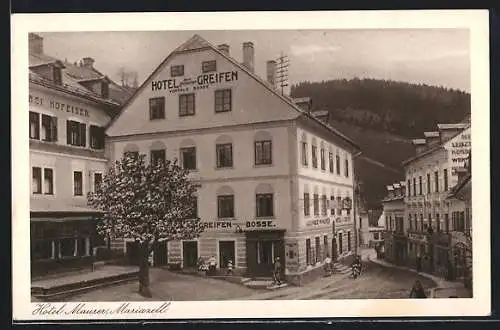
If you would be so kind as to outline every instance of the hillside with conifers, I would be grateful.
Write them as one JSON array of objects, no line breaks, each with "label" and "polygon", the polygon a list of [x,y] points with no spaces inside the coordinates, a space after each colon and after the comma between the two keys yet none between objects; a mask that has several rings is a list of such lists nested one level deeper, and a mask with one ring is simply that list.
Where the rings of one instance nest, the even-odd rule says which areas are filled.
[{"label": "hillside with conifers", "polygon": [[371,79],[344,79],[318,82],[302,82],[291,86],[291,98],[310,97],[313,102],[313,110],[327,110],[329,114],[329,123],[357,143],[362,149],[362,156],[355,161],[357,178],[363,183],[363,190],[368,208],[379,208],[381,199],[385,196],[385,185],[397,181],[404,180],[402,161],[414,155],[414,149],[411,143],[411,139],[423,136],[423,132],[435,130],[438,123],[454,123],[462,121],[470,112],[470,94],[459,90],[420,84]]}]

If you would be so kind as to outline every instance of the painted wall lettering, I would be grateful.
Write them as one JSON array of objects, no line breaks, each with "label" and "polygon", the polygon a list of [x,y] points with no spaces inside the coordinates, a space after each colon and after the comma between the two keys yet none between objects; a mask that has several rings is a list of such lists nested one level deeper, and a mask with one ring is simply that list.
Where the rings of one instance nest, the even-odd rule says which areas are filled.
[{"label": "painted wall lettering", "polygon": [[89,117],[90,115],[88,110],[80,107],[75,106],[71,104],[67,104],[50,99],[48,100],[38,96],[29,95],[29,103],[32,104],[41,106],[50,109],[61,111],[63,111],[84,117]]},{"label": "painted wall lettering", "polygon": [[194,77],[183,78],[181,79],[175,78],[160,80],[156,80],[151,82],[151,91],[167,90],[171,93],[186,92],[209,88],[211,85],[234,81],[238,80],[238,71],[229,71],[227,72],[223,72],[204,74]]},{"label": "painted wall lettering", "polygon": [[325,219],[321,219],[311,220],[306,223],[306,226],[315,226],[326,225],[330,225],[331,221],[331,219],[329,218],[323,218]]}]

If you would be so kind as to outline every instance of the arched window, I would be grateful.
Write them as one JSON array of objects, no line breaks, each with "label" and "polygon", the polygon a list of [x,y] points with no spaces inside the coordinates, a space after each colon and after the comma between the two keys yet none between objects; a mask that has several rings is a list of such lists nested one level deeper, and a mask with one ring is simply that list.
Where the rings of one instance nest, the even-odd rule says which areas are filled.
[{"label": "arched window", "polygon": [[218,218],[222,219],[227,218],[235,218],[234,203],[234,192],[232,188],[228,186],[221,186],[217,191],[217,204],[218,212],[217,210]]},{"label": "arched window", "polygon": [[139,153],[139,148],[137,145],[133,144],[127,144],[124,149],[123,152],[123,157],[138,157]]},{"label": "arched window", "polygon": [[259,131],[255,134],[254,151],[255,165],[268,165],[272,164],[272,137],[270,133],[265,131]]},{"label": "arched window", "polygon": [[274,197],[273,199],[274,194],[273,187],[269,184],[262,183],[257,186],[255,191],[256,197],[256,217],[259,218],[274,217]]},{"label": "arched window", "polygon": [[190,139],[184,139],[180,144],[179,152],[180,162],[181,166],[185,169],[192,170],[196,170],[197,166],[196,145],[194,141]]},{"label": "arched window", "polygon": [[217,138],[215,142],[216,144],[216,167],[218,168],[233,167],[233,143],[232,138],[226,135],[222,135]]},{"label": "arched window", "polygon": [[151,144],[150,149],[150,160],[151,164],[154,164],[158,162],[165,162],[166,156],[166,148],[164,143],[160,141],[156,141]]}]

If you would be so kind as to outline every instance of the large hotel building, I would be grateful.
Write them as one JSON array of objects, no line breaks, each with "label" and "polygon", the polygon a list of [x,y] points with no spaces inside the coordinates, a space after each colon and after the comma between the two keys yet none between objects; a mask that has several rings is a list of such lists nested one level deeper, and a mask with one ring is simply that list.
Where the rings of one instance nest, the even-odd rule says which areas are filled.
[{"label": "large hotel building", "polygon": [[[157,252],[162,258],[154,257],[161,263],[176,264],[185,268],[196,267],[198,258],[216,257],[218,267],[224,268],[231,259],[236,271],[254,275],[270,276],[274,259],[279,256],[284,264],[287,279],[292,282],[301,281],[320,270],[326,256],[339,257],[354,249],[355,236],[352,209],[354,177],[353,161],[360,149],[349,139],[311,113],[308,100],[293,100],[277,92],[275,84],[275,61],[267,61],[267,81],[260,78],[254,73],[254,45],[250,42],[244,42],[242,64],[231,57],[228,45],[214,46],[196,35],[169,54],[126,103],[120,113],[107,127],[107,156],[111,163],[129,153],[147,154],[150,159],[179,159],[182,166],[190,170],[190,179],[201,184],[197,196],[198,214],[206,229],[197,240],[167,241]],[[125,239],[114,242],[115,247],[122,247],[129,252],[133,250],[133,244]]]},{"label": "large hotel building", "polygon": [[95,224],[96,211],[87,207],[86,195],[100,183],[107,164],[104,151],[105,143],[105,127],[113,116],[117,114],[120,106],[130,95],[129,91],[117,85],[93,67],[94,60],[88,56],[77,63],[70,63],[54,58],[44,53],[43,38],[35,34],[29,34],[29,136],[31,192],[30,205],[31,245],[31,275],[36,276],[63,269],[79,267],[92,262],[93,248],[101,243],[96,241]]}]

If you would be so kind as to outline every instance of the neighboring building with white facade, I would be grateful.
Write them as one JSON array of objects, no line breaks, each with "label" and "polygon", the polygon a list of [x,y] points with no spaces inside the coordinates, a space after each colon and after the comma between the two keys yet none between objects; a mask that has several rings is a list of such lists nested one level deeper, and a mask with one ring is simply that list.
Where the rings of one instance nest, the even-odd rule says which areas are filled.
[{"label": "neighboring building with white facade", "polygon": [[97,212],[87,207],[86,193],[94,190],[99,183],[106,168],[104,128],[119,109],[119,100],[112,99],[121,89],[107,78],[92,68],[92,58],[85,58],[80,65],[65,63],[45,54],[43,50],[43,38],[34,34],[29,34],[29,119],[31,196],[30,200],[31,248],[32,275],[35,276],[62,269],[82,266],[91,261],[96,236],[94,218]]},{"label": "neighboring building with white facade", "polygon": [[465,209],[465,204],[459,202],[451,203],[447,198],[450,191],[458,182],[458,169],[464,166],[468,158],[471,146],[470,137],[470,121],[456,124],[438,124],[438,132],[425,132],[424,138],[413,140],[416,150],[416,156],[404,162],[406,177],[407,193],[405,199],[406,217],[406,226],[408,234],[408,263],[414,267],[419,256],[422,260],[422,270],[442,276],[447,276],[450,271],[451,249],[451,232],[461,230],[459,222],[456,218],[459,210]]},{"label": "neighboring building with white facade", "polygon": [[216,47],[196,35],[171,53],[154,71],[124,107],[120,115],[107,128],[110,162],[119,159],[127,152],[148,154],[155,158],[179,158],[183,167],[191,169],[190,178],[201,184],[197,197],[198,215],[205,224],[205,230],[198,239],[191,241],[170,241],[158,252],[166,255],[164,262],[171,264],[179,263],[184,268],[196,267],[198,258],[216,256],[218,267],[224,268],[231,259],[235,270],[253,275],[270,276],[275,257],[280,256],[289,280],[298,282],[306,275],[319,268],[327,254],[340,254],[353,248],[352,215],[349,209],[353,196],[353,156],[360,151],[353,142],[294,103],[288,98],[278,94],[274,85],[275,62],[268,61],[268,81],[262,80],[254,74],[254,48],[251,42],[243,43],[243,65],[231,57],[227,44]]}]

